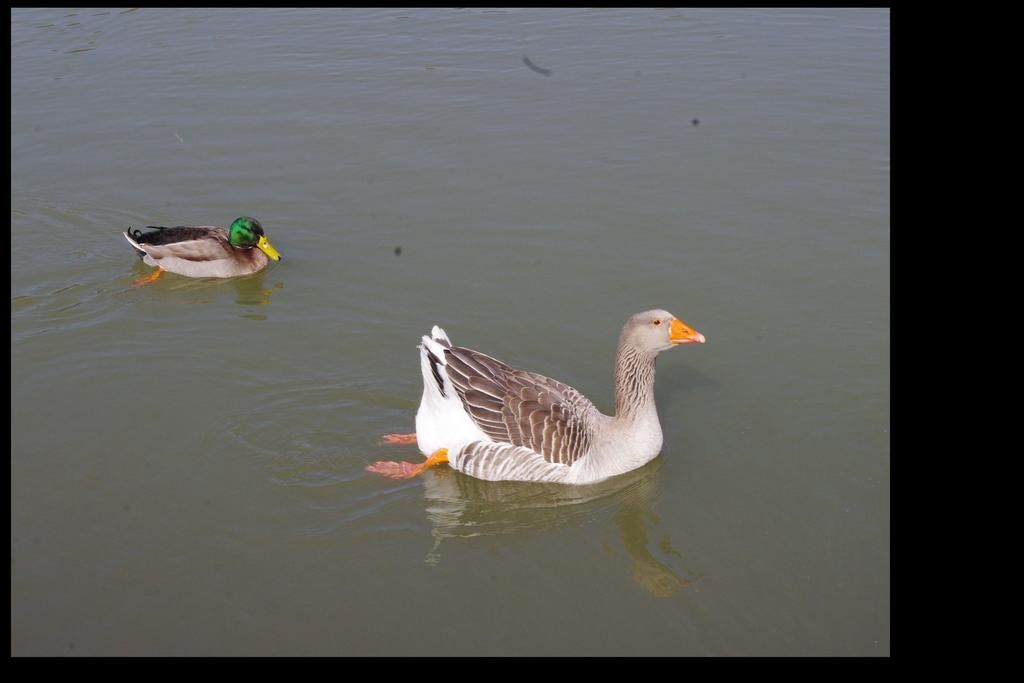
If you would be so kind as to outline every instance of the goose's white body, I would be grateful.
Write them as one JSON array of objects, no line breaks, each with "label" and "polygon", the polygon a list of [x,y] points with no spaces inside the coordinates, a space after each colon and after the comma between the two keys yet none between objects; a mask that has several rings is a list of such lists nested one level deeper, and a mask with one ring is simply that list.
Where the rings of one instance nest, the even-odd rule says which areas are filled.
[{"label": "goose's white body", "polygon": [[[423,336],[420,352],[424,389],[416,420],[417,447],[427,457],[442,448],[448,449],[448,462],[453,468],[480,479],[560,482],[568,484],[591,484],[642,466],[659,455],[664,440],[654,401],[654,358],[661,349],[635,351],[632,342],[620,346],[616,371],[617,413],[614,418],[600,413],[592,403],[569,386],[534,373],[514,369],[484,354],[452,345],[445,331],[435,325],[430,336]],[[667,320],[672,319],[669,313],[654,311]],[[453,383],[451,371],[459,380]]]}]

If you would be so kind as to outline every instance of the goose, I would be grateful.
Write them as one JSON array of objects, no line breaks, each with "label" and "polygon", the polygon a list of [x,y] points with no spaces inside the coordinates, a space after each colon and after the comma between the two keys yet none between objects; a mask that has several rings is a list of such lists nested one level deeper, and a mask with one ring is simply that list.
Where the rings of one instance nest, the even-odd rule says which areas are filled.
[{"label": "goose", "polygon": [[421,463],[377,461],[364,469],[392,478],[411,478],[442,462],[467,475],[486,480],[553,482],[578,485],[591,484],[641,467],[658,455],[664,442],[654,397],[655,363],[658,353],[682,344],[705,343],[705,336],[665,310],[655,309],[630,316],[620,334],[614,374],[616,408],[614,416],[603,415],[590,400],[569,385],[536,373],[517,369],[475,350],[453,345],[445,331],[436,325],[419,346],[424,388],[416,419],[416,433],[385,435],[385,440],[395,443],[416,443],[427,459]]},{"label": "goose", "polygon": [[183,226],[175,227],[147,226],[148,232],[130,229],[122,233],[146,264],[158,268],[151,275],[134,280],[133,284],[142,285],[155,280],[165,271],[192,277],[209,277],[226,278],[252,274],[265,268],[271,260],[280,260],[281,256],[269,242],[259,221],[254,218],[242,216],[236,219],[229,228],[213,226]]}]

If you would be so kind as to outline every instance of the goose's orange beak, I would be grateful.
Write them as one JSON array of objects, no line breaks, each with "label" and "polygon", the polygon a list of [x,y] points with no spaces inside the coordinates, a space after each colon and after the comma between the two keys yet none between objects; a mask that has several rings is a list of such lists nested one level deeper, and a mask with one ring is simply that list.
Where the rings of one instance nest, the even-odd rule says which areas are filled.
[{"label": "goose's orange beak", "polygon": [[672,344],[705,343],[706,341],[704,335],[698,332],[678,319],[673,319],[671,322],[670,335],[669,339]]}]

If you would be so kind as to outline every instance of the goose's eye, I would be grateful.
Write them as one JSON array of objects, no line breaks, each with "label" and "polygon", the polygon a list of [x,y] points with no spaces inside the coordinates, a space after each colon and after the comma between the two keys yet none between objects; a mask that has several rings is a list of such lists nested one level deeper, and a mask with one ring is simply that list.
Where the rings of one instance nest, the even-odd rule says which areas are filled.
[{"label": "goose's eye", "polygon": [[659,320],[655,320],[654,319],[653,324],[656,325],[656,326],[661,324],[661,321]]}]

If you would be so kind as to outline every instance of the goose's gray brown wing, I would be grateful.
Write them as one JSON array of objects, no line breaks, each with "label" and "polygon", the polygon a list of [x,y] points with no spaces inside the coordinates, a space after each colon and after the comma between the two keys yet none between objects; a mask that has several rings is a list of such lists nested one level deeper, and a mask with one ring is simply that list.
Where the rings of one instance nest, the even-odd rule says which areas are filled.
[{"label": "goose's gray brown wing", "polygon": [[541,455],[547,462],[570,465],[588,452],[593,434],[593,422],[598,411],[588,399],[568,385],[536,373],[515,369],[489,356],[467,348],[452,346],[445,350],[447,374],[471,419],[493,440],[527,448]]}]

